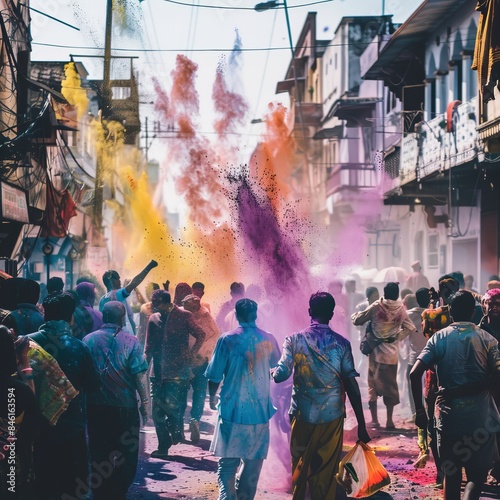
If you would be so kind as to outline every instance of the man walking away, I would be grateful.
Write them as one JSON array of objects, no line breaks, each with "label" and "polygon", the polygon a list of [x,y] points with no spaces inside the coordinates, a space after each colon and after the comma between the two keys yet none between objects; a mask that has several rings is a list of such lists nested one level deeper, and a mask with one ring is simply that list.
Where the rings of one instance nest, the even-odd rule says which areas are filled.
[{"label": "man walking away", "polygon": [[241,299],[235,303],[236,317],[240,326],[234,330],[224,334],[219,338],[214,353],[205,374],[209,381],[210,407],[217,410],[216,395],[219,385],[223,381],[218,408],[219,416],[210,450],[219,457],[218,468],[219,500],[254,500],[263,460],[267,457],[269,445],[269,420],[276,411],[270,399],[270,369],[276,366],[280,356],[279,348],[275,338],[271,334],[259,329],[255,323],[257,316],[257,303],[249,299]]},{"label": "man walking away", "polygon": [[329,323],[334,313],[335,299],[328,292],[317,292],[309,299],[309,314],[311,318],[311,326],[286,338],[283,347],[283,353],[278,365],[271,373],[276,382],[281,382],[289,378],[293,370],[293,390],[290,410],[292,425],[290,444],[292,465],[293,500],[304,500],[308,487],[311,500],[335,499],[337,484],[334,475],[338,472],[339,456],[342,447],[345,412],[345,393],[346,391],[358,421],[358,438],[366,444],[370,439],[366,430],[359,388],[355,378],[359,374],[355,371],[350,342],[329,328]]},{"label": "man walking away", "polygon": [[494,458],[495,448],[495,433],[500,430],[500,416],[488,388],[492,375],[496,385],[500,374],[500,354],[498,350],[498,341],[489,334],[472,323],[475,306],[475,299],[471,293],[461,289],[451,298],[450,311],[453,322],[447,327],[434,334],[420,354],[410,375],[413,395],[416,407],[416,425],[423,430],[427,425],[427,417],[422,402],[422,375],[427,368],[435,366],[438,388],[434,417],[436,426],[438,449],[444,475],[444,499],[459,499],[462,479],[462,469],[465,468],[467,479],[463,500],[476,500],[480,498],[482,487]]},{"label": "man walking away", "polygon": [[[137,401],[137,393],[140,398],[140,409],[144,424],[147,420],[146,407],[148,399],[145,381],[148,366],[138,339],[122,329],[126,312],[124,305],[116,301],[110,301],[103,306],[103,325],[101,329],[86,336],[83,341],[89,348],[97,367],[101,374],[103,384],[100,390],[88,395],[88,423],[89,443],[92,465],[92,471],[100,480],[91,481],[94,500],[125,500],[127,492],[135,477],[138,460],[140,422]],[[107,468],[106,474],[96,469],[97,465],[100,469]]]},{"label": "man walking away", "polygon": [[[37,500],[47,500],[68,495],[72,497],[78,496],[76,492],[87,488],[88,465],[86,435],[87,418],[84,394],[99,389],[101,382],[99,373],[96,369],[88,347],[72,335],[71,325],[75,308],[75,301],[69,292],[47,296],[43,304],[45,315],[45,322],[36,333],[32,333],[28,337],[53,356],[66,376],[79,393],[71,402],[54,427],[44,420],[34,447],[35,470],[37,489]],[[39,385],[36,379],[47,376],[43,372],[34,371],[35,386]]]},{"label": "man walking away", "polygon": [[[171,295],[165,290],[154,290],[152,297],[152,303],[155,313],[151,316],[148,324],[145,349],[146,358],[148,363],[153,360],[152,392],[153,396],[153,418],[158,439],[158,449],[151,453],[152,458],[166,459],[171,445],[184,441],[184,414],[187,404],[187,395],[189,387],[189,381],[192,377],[191,362],[200,349],[205,339],[205,333],[195,322],[192,314],[171,303]],[[195,340],[194,346],[190,347],[189,342],[191,335]]]},{"label": "man walking away", "polygon": [[391,430],[395,428],[393,417],[394,406],[400,403],[397,381],[397,368],[399,353],[397,341],[407,337],[410,333],[416,330],[406,311],[404,306],[399,299],[399,284],[394,282],[389,282],[384,288],[384,296],[369,306],[366,310],[354,314],[350,317],[354,325],[360,325],[370,321],[374,337],[380,342],[369,355],[368,382],[369,407],[372,419],[371,426],[379,427],[377,408],[377,398],[382,396],[387,410],[387,418],[386,429]]}]

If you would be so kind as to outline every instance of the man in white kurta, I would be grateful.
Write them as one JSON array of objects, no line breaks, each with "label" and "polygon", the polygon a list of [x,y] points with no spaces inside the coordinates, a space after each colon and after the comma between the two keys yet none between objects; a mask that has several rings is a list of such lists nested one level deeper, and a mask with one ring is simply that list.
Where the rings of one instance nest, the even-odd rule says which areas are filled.
[{"label": "man in white kurta", "polygon": [[[241,326],[223,335],[218,340],[214,353],[205,373],[209,381],[210,403],[211,409],[219,409],[219,416],[210,450],[219,457],[218,470],[219,500],[254,499],[258,481],[263,461],[267,456],[269,445],[269,420],[276,411],[270,397],[270,369],[276,366],[281,354],[276,339],[270,334],[258,328],[255,323],[257,316],[257,304],[249,299],[241,299],[235,304],[236,318]],[[216,393],[220,382],[223,382],[219,403],[216,407]]]}]

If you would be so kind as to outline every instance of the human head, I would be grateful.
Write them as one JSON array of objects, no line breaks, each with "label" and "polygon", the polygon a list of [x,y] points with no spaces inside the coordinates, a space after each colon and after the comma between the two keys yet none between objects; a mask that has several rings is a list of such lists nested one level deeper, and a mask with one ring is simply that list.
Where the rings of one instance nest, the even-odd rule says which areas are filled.
[{"label": "human head", "polygon": [[109,291],[119,289],[121,286],[121,280],[120,276],[118,272],[114,270],[108,270],[103,274],[102,279],[103,282],[108,292]]},{"label": "human head", "polygon": [[356,282],[354,279],[350,279],[345,281],[345,287],[346,293],[354,293],[356,290]]},{"label": "human head", "polygon": [[417,290],[415,294],[416,300],[418,304],[419,307],[424,308],[428,308],[430,303],[430,291],[428,288],[422,287]]},{"label": "human head", "polygon": [[190,294],[185,297],[182,302],[183,307],[187,310],[193,313],[194,313],[200,310],[201,306],[200,297],[194,294]]},{"label": "human head", "polygon": [[204,291],[205,289],[205,285],[201,282],[194,282],[192,285],[192,294],[196,295],[197,296],[201,299],[205,293]]},{"label": "human head", "polygon": [[416,272],[419,272],[421,269],[421,264],[420,260],[416,260],[411,264],[411,268]]},{"label": "human head", "polygon": [[485,314],[491,319],[495,319],[496,320],[500,318],[500,288],[494,288],[486,291],[483,297],[483,302],[482,302]]},{"label": "human head", "polygon": [[44,300],[43,304],[45,321],[58,320],[63,320],[71,324],[71,322],[76,305],[73,296],[68,292],[64,292],[60,294],[49,296]]},{"label": "human head", "polygon": [[4,280],[0,283],[2,284],[0,294],[2,297],[2,307],[10,310],[17,308],[19,304],[26,303],[34,305],[38,302],[40,294],[40,286],[36,281],[29,279],[15,277],[10,279]]},{"label": "human head", "polygon": [[258,306],[256,302],[250,299],[243,298],[237,301],[235,307],[236,318],[239,323],[250,323],[254,322],[257,318],[257,314]]},{"label": "human head", "polygon": [[179,282],[181,283],[178,283],[175,289],[174,297],[173,301],[175,305],[180,306],[182,305],[182,300],[188,295],[192,294],[192,290],[189,284],[184,282]]},{"label": "human head", "polygon": [[377,287],[376,287],[371,286],[366,288],[365,294],[367,299],[368,299],[369,304],[371,304],[377,300],[379,299],[379,292]]},{"label": "human head", "polygon": [[408,288],[405,288],[401,290],[400,295],[402,300],[409,294],[413,294],[413,292],[412,290]]},{"label": "human head", "polygon": [[451,296],[450,303],[450,314],[454,322],[465,321],[471,321],[475,311],[475,300],[473,295],[469,291],[465,290],[460,290]]},{"label": "human head", "polygon": [[384,290],[384,298],[388,300],[397,300],[399,297],[399,283],[395,282],[390,282],[385,285]]},{"label": "human head", "polygon": [[409,310],[418,307],[418,303],[415,295],[410,293],[410,294],[405,295],[404,300],[403,298],[403,303],[406,309]]},{"label": "human head", "polygon": [[237,299],[243,297],[245,294],[245,287],[243,283],[239,282],[233,282],[230,286],[230,293],[233,299]]},{"label": "human head", "polygon": [[473,287],[474,279],[472,275],[470,274],[468,274],[464,276],[464,286],[466,289],[470,289]]},{"label": "human head", "polygon": [[487,290],[493,289],[496,288],[500,288],[500,280],[489,280],[487,284]]},{"label": "human head", "polygon": [[126,313],[125,308],[123,304],[117,301],[108,301],[104,306],[102,311],[103,321],[105,323],[109,323],[114,324],[119,326],[123,326],[124,322],[125,314]]},{"label": "human head", "polygon": [[343,281],[340,279],[333,279],[328,285],[328,290],[330,294],[334,295],[342,293],[343,285]]},{"label": "human head", "polygon": [[47,290],[48,294],[62,293],[62,292],[64,288],[64,284],[63,280],[59,277],[52,277],[48,280],[47,285]]},{"label": "human head", "polygon": [[10,330],[4,325],[0,325],[0,377],[10,377],[17,369],[17,360],[14,342]]},{"label": "human head", "polygon": [[158,289],[158,290],[153,291],[152,296],[152,301],[151,299],[153,310],[159,312],[163,312],[169,308],[171,304],[171,297],[170,293],[165,290]]},{"label": "human head", "polygon": [[89,303],[93,307],[95,300],[95,284],[88,282],[82,282],[77,285],[75,289],[79,297],[79,299]]},{"label": "human head", "polygon": [[459,284],[457,280],[453,276],[449,275],[443,275],[439,280],[439,294],[445,304],[450,304],[451,296],[459,290]]},{"label": "human head", "polygon": [[148,301],[151,301],[152,293],[160,288],[158,284],[153,282],[149,282],[146,286],[145,293],[146,293],[146,297]]},{"label": "human head", "polygon": [[320,322],[327,323],[330,321],[333,316],[335,307],[335,300],[331,294],[327,292],[321,292],[319,291],[313,294],[312,294],[309,300],[309,314],[311,318]]}]

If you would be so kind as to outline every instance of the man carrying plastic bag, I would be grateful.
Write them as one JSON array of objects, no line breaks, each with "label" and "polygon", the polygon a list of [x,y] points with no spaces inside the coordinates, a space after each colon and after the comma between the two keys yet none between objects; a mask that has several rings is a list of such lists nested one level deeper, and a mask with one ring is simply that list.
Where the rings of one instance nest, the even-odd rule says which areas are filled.
[{"label": "man carrying plastic bag", "polygon": [[289,412],[292,416],[292,426],[290,442],[290,449],[292,457],[293,500],[304,500],[308,488],[310,500],[334,499],[337,485],[335,478],[339,463],[339,455],[342,447],[345,412],[345,393],[347,393],[358,422],[358,438],[366,443],[371,439],[367,434],[359,389],[355,377],[360,375],[355,371],[350,342],[342,336],[330,329],[328,325],[333,316],[336,301],[328,292],[317,292],[309,299],[309,313],[311,317],[311,326],[286,338],[284,342],[283,353],[277,367],[271,371],[275,382],[281,382],[289,378],[293,371],[293,387],[291,407]]}]

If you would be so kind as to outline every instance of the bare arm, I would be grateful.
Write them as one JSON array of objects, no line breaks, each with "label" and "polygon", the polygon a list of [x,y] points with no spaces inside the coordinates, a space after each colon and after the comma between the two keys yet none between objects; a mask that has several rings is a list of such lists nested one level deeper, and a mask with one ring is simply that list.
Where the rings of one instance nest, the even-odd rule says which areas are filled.
[{"label": "bare arm", "polygon": [[134,375],[134,379],[136,387],[136,389],[139,394],[141,400],[140,404],[139,409],[142,419],[143,425],[147,425],[148,416],[147,412],[148,398],[148,393],[146,385],[146,374],[147,370],[142,372],[141,372]]},{"label": "bare arm", "polygon": [[364,442],[364,443],[368,443],[371,439],[367,433],[363,410],[361,396],[358,384],[354,377],[350,377],[343,381],[346,392],[356,417],[358,424],[358,439]]},{"label": "bare arm", "polygon": [[136,388],[137,391],[140,397],[141,402],[148,401],[147,381],[146,376],[146,371],[142,371],[142,372],[135,374],[134,377]]},{"label": "bare arm", "polygon": [[141,284],[148,274],[152,269],[158,266],[158,264],[155,260],[151,260],[149,264],[137,275],[124,287],[126,291],[130,294],[135,288]]},{"label": "bare arm", "polygon": [[216,396],[220,383],[213,382],[209,380],[208,384],[209,386],[209,395],[210,407],[213,411],[217,409],[217,403]]},{"label": "bare arm", "polygon": [[410,378],[411,390],[416,412],[415,423],[419,428],[426,428],[427,424],[427,416],[423,405],[422,396],[422,377],[427,367],[421,360],[417,359],[417,360],[410,373]]}]

